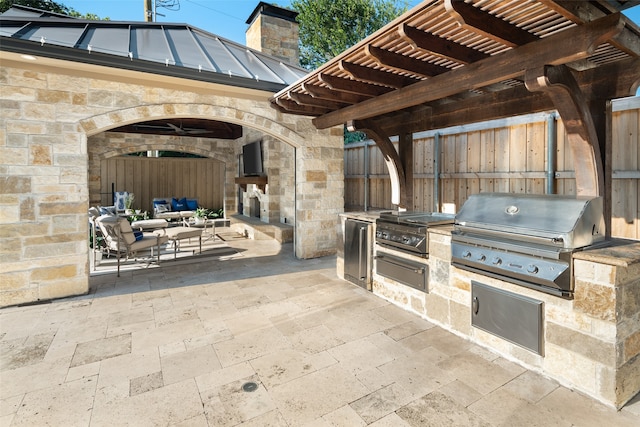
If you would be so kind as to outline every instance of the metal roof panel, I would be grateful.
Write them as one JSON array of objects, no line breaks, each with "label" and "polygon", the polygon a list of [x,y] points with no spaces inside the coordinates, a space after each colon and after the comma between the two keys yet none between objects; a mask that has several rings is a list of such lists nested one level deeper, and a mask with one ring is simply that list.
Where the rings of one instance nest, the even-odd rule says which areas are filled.
[{"label": "metal roof panel", "polygon": [[[144,69],[158,74],[175,75],[197,75],[196,80],[229,81],[230,85],[274,91],[274,87],[282,88],[307,74],[307,70],[291,65],[252,49],[185,24],[134,22],[95,21],[78,19],[14,5],[10,10],[0,15],[0,36],[4,39],[0,45],[0,49],[15,49],[21,53],[49,56],[72,61],[91,62],[85,55],[89,51],[107,55],[92,61],[103,65],[137,70]],[[199,71],[209,71],[215,74],[200,75]],[[110,66],[107,56],[112,54],[114,59]],[[64,53],[57,47],[73,48]],[[121,61],[121,57],[129,57],[132,61]],[[148,64],[135,64],[136,60],[142,60]],[[230,75],[233,79],[227,80]]]},{"label": "metal roof panel", "polygon": [[128,56],[129,50],[129,42],[130,32],[128,27],[90,27],[84,37],[78,45],[79,48],[89,50],[89,46],[91,46],[90,50],[120,56]]}]

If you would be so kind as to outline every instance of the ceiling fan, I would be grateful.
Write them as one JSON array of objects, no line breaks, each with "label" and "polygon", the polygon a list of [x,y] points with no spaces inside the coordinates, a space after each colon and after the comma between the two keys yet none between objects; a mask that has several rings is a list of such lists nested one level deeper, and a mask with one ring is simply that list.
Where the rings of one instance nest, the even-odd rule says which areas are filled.
[{"label": "ceiling fan", "polygon": [[191,135],[206,134],[211,132],[210,130],[201,128],[195,128],[183,127],[182,122],[180,122],[180,126],[176,126],[174,123],[166,122],[164,126],[163,125],[145,124],[138,124],[133,126],[138,130],[144,130],[151,131],[149,130],[164,132],[174,132],[179,135],[184,136]]}]

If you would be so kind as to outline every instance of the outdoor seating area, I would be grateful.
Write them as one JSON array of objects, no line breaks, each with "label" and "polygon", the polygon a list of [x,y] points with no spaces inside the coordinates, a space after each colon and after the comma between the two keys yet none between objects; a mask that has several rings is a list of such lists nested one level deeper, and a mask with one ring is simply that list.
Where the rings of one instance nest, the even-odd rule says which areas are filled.
[{"label": "outdoor seating area", "polygon": [[221,227],[229,227],[229,222],[223,218],[206,219],[196,222],[194,217],[186,217],[180,222],[172,222],[167,219],[136,219],[138,215],[130,216],[123,213],[117,214],[114,207],[93,207],[88,210],[91,254],[90,259],[92,272],[114,270],[119,277],[123,263],[128,263],[129,268],[148,268],[151,263],[158,265],[163,261],[204,254],[211,255],[212,246],[220,247],[224,245],[223,240],[216,236]]},{"label": "outdoor seating area", "polygon": [[161,198],[153,198],[153,217],[157,219],[178,220],[184,223],[190,218],[194,216],[195,212],[198,208],[198,203],[197,199],[193,199],[169,197],[165,197]]}]

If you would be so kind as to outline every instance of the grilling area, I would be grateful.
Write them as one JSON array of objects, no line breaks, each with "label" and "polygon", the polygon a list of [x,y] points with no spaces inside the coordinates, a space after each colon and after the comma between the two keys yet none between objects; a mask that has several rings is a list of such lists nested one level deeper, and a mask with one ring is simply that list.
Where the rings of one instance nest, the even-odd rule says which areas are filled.
[{"label": "grilling area", "polygon": [[[338,246],[338,275],[465,338],[618,409],[640,392],[640,243],[612,237],[611,100],[633,95],[640,84],[640,29],[618,12],[629,6],[622,2],[507,1],[426,1],[273,97],[272,105],[283,112],[311,116],[318,130],[342,124],[350,131],[364,131],[382,153],[389,175],[393,210],[352,212],[341,215],[342,247]],[[559,196],[554,188],[547,188],[544,194],[526,194],[527,190],[472,195],[454,212],[443,214],[444,201],[440,199],[433,213],[415,210],[413,135],[418,132],[546,111],[558,111],[572,152],[575,174],[575,190]]]}]

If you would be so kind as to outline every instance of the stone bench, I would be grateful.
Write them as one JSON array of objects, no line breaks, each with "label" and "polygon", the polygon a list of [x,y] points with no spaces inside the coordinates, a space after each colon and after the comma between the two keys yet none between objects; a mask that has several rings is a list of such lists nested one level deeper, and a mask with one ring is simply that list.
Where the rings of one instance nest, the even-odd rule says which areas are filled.
[{"label": "stone bench", "polygon": [[294,225],[278,223],[265,223],[256,218],[252,218],[239,215],[233,215],[231,218],[231,229],[238,233],[246,236],[251,239],[258,240],[264,240],[273,239],[281,243],[293,242],[294,231]]}]

